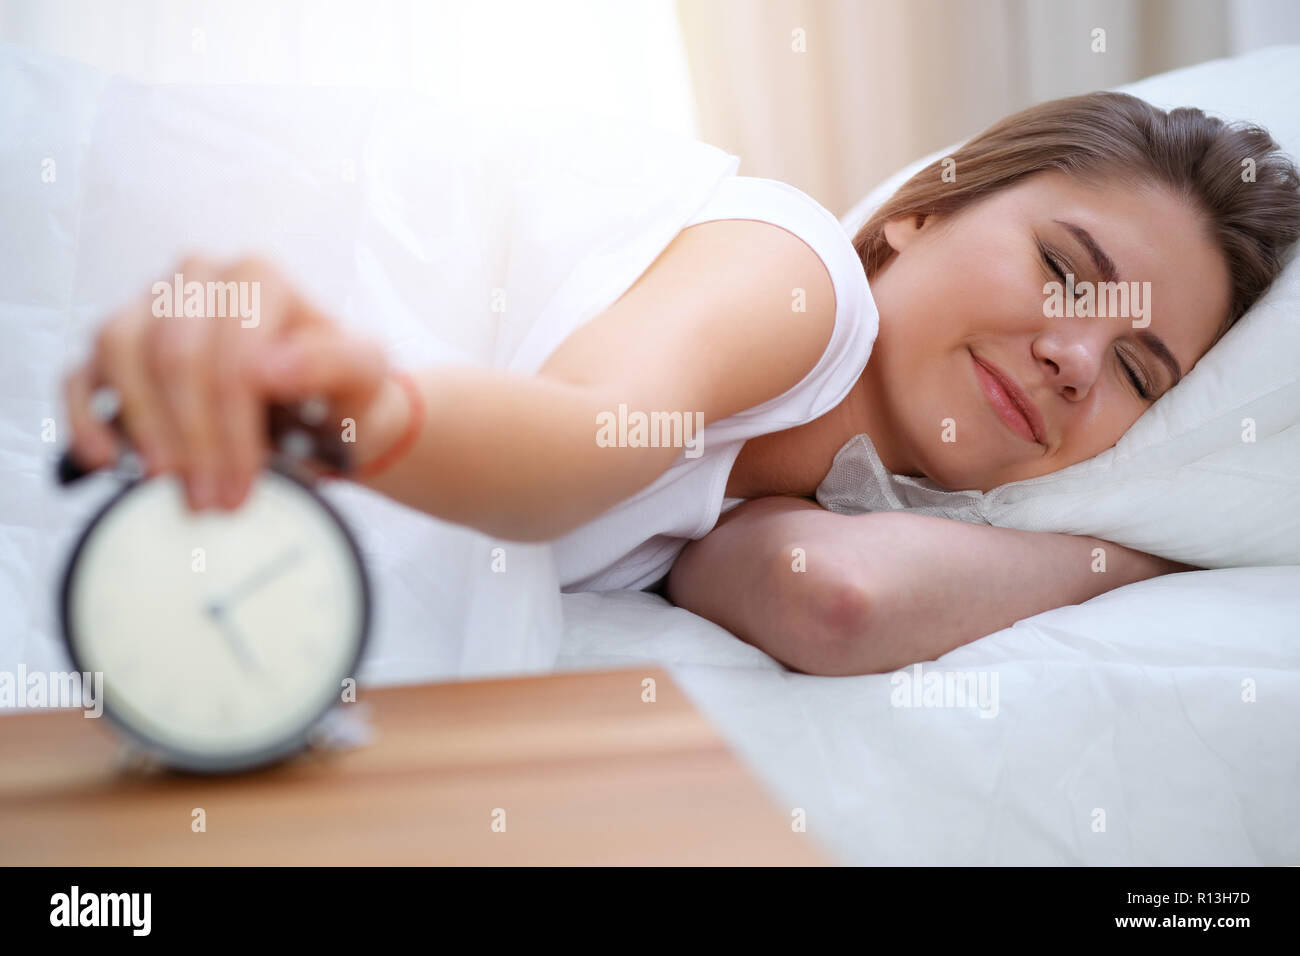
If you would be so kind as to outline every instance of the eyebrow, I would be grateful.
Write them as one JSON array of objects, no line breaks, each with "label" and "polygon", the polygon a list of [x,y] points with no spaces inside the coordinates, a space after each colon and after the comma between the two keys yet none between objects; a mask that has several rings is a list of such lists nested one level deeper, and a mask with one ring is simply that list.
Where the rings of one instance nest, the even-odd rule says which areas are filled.
[{"label": "eyebrow", "polygon": [[[1073,223],[1061,220],[1052,221],[1067,229],[1085,249],[1097,270],[1105,281],[1115,283],[1119,282],[1117,270],[1112,260],[1086,229]],[[1136,337],[1168,368],[1173,380],[1170,388],[1176,386],[1184,375],[1176,358],[1162,340],[1146,328],[1136,331]]]},{"label": "eyebrow", "polygon": [[1119,281],[1118,274],[1113,262],[1087,230],[1073,223],[1060,220],[1052,220],[1067,229],[1080,242],[1091,258],[1096,268],[1105,281],[1115,283]]}]

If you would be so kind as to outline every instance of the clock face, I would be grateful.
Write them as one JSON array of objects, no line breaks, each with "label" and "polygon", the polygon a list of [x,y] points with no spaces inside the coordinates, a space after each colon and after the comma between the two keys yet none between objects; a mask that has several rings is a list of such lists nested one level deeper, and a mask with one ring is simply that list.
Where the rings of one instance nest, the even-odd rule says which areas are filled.
[{"label": "clock face", "polygon": [[64,586],[64,629],[75,663],[81,671],[103,672],[105,712],[138,738],[162,751],[172,763],[191,769],[219,770],[259,764],[295,748],[318,717],[341,699],[343,678],[354,677],[368,624],[369,603],[364,571],[349,535],[325,504],[299,483],[273,470],[264,470],[238,511],[189,512],[179,480],[169,474],[135,484],[106,508],[88,530],[72,560]]}]

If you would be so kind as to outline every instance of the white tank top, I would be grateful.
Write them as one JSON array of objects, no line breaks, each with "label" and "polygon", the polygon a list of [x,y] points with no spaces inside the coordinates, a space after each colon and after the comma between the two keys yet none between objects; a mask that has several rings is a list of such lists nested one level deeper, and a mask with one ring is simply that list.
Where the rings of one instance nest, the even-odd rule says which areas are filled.
[{"label": "white tank top", "polygon": [[563,592],[650,588],[666,575],[688,540],[701,538],[713,528],[721,514],[745,499],[724,497],[728,477],[746,439],[795,427],[823,416],[842,401],[866,367],[878,330],[878,315],[862,265],[849,237],[832,213],[797,188],[772,179],[731,176],[723,179],[712,198],[683,227],[726,218],[769,222],[786,229],[806,242],[823,261],[831,278],[836,298],[836,317],[830,341],[815,367],[798,384],[779,396],[723,420],[705,426],[696,458],[681,453],[673,465],[650,485],[552,543]]}]

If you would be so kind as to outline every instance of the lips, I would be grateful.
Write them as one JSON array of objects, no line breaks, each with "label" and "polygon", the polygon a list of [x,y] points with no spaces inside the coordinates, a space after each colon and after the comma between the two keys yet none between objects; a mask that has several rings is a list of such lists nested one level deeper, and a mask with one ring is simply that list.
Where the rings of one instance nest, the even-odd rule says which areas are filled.
[{"label": "lips", "polygon": [[1028,441],[1045,444],[1046,432],[1044,420],[1038,408],[1013,378],[1000,368],[972,353],[980,384],[994,409],[1009,428]]}]

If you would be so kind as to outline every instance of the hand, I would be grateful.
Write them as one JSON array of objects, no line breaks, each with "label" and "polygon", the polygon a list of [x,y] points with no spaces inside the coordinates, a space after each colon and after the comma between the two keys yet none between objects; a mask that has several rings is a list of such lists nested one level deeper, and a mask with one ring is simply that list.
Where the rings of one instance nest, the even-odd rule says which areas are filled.
[{"label": "hand", "polygon": [[[91,358],[66,376],[63,386],[73,434],[72,453],[89,470],[112,463],[116,453],[113,430],[90,413],[90,396],[98,386],[111,385],[121,398],[121,425],[151,475],[174,471],[183,478],[188,505],[196,510],[212,506],[239,507],[267,459],[266,408],[272,403],[323,395],[337,419],[358,418],[375,402],[385,384],[389,364],[378,343],[347,334],[299,294],[265,260],[247,259],[223,269],[207,260],[190,257],[138,299],[109,318],[99,330]],[[185,315],[187,295],[172,303],[172,275],[181,273],[184,290],[197,281],[204,288],[202,311],[218,305],[218,315]]]}]

